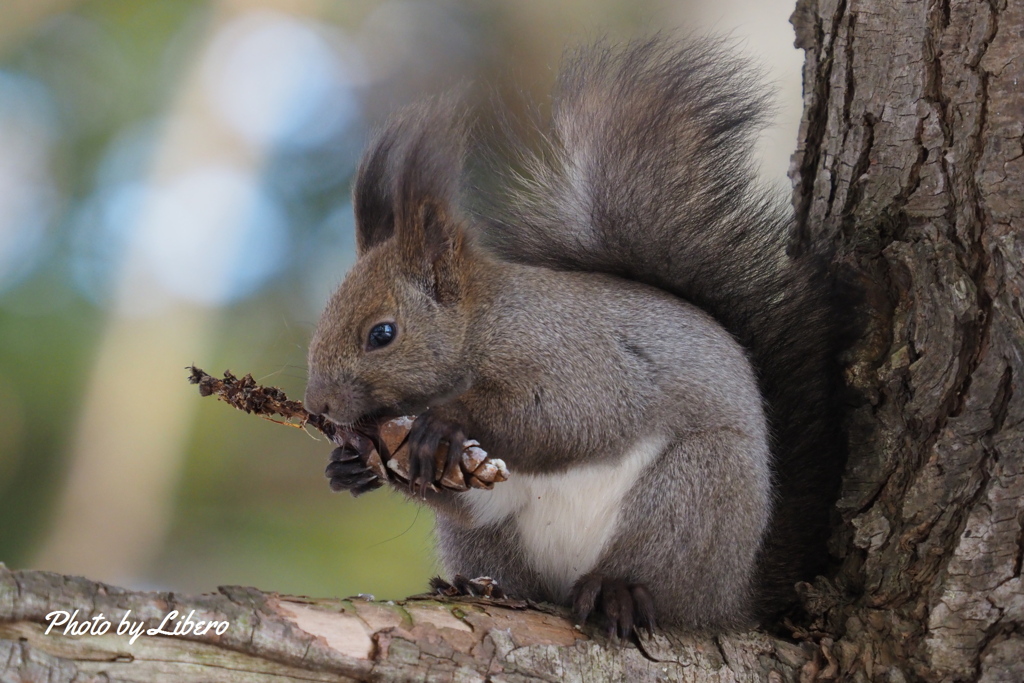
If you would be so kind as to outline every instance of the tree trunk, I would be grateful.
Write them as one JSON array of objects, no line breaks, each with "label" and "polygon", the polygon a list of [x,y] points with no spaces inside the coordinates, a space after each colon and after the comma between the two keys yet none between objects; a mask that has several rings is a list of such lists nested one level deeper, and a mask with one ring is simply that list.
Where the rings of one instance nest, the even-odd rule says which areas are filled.
[{"label": "tree trunk", "polygon": [[805,48],[805,110],[792,170],[799,227],[804,239],[835,244],[864,286],[867,330],[852,356],[848,379],[860,402],[851,416],[851,454],[839,507],[844,522],[833,540],[833,551],[844,560],[833,587],[821,581],[807,595],[820,611],[822,629],[838,636],[833,647],[845,680],[1024,681],[1024,597],[1021,580],[1024,504],[1024,323],[1021,298],[1024,287],[1024,0],[800,0],[793,18],[799,47]]},{"label": "tree trunk", "polygon": [[[853,401],[849,423],[851,449],[831,551],[840,560],[833,576],[802,589],[811,622],[798,645],[758,633],[712,637],[661,635],[624,648],[579,631],[558,613],[519,605],[410,599],[401,604],[290,598],[237,587],[198,597],[132,592],[53,574],[0,570],[0,681],[181,680],[472,680],[799,681],[829,680],[1024,681],[1024,592],[1021,581],[1024,525],[1024,176],[1024,0],[800,0],[793,18],[798,45],[806,50],[804,115],[792,172],[800,241],[836,245],[837,259],[863,288],[864,333],[848,359]],[[222,635],[150,636],[62,635],[63,626],[44,633],[50,612],[79,610],[80,622],[102,613],[115,630],[128,610],[153,629],[171,612],[232,624]]]}]

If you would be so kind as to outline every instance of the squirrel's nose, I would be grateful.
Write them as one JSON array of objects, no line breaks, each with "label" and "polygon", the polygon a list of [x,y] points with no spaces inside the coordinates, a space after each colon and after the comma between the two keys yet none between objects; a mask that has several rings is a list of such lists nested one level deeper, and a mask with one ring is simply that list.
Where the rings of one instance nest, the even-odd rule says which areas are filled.
[{"label": "squirrel's nose", "polygon": [[311,377],[307,385],[304,398],[304,403],[306,410],[313,414],[322,415],[329,418],[337,416],[338,406],[333,383],[318,377]]},{"label": "squirrel's nose", "polygon": [[311,374],[307,384],[304,400],[306,410],[312,413],[321,415],[338,424],[347,424],[354,421],[366,412],[365,395],[359,385],[345,378],[334,377],[315,372]]}]

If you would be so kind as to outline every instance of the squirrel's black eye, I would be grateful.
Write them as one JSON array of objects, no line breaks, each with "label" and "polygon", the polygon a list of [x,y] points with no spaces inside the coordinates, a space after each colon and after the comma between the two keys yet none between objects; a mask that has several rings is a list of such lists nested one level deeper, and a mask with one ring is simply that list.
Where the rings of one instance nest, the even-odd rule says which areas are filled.
[{"label": "squirrel's black eye", "polygon": [[386,322],[375,325],[370,331],[368,337],[367,346],[368,350],[373,350],[381,348],[389,344],[395,338],[397,331],[395,324]]}]

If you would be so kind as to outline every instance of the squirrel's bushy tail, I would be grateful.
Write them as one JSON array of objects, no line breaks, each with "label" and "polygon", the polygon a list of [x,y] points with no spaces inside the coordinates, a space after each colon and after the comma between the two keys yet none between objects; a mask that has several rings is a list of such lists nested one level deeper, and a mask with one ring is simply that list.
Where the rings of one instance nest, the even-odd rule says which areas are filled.
[{"label": "squirrel's bushy tail", "polygon": [[791,596],[794,581],[810,578],[823,567],[831,507],[837,490],[844,452],[839,416],[838,328],[829,280],[822,267],[823,259],[809,250],[788,249],[792,222],[788,206],[758,185],[751,153],[754,135],[766,121],[768,106],[755,72],[713,40],[695,40],[681,45],[656,38],[617,49],[599,45],[572,53],[560,77],[551,122],[541,152],[523,152],[524,172],[513,180],[507,221],[490,235],[500,253],[513,260],[560,269],[606,272],[662,288],[708,311],[750,351],[766,403],[773,436],[777,505],[761,561],[762,614],[774,610]]}]

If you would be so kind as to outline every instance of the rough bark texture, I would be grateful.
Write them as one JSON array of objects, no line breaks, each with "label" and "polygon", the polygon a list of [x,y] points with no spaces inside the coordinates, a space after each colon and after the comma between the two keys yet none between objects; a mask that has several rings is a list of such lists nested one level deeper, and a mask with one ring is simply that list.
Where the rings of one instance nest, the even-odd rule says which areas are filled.
[{"label": "rough bark texture", "polygon": [[1021,298],[1024,287],[1024,0],[801,0],[793,17],[800,47],[805,48],[805,113],[792,171],[802,238],[839,245],[840,257],[863,278],[869,329],[855,351],[848,379],[861,401],[851,418],[851,456],[839,508],[844,522],[833,540],[833,551],[844,560],[833,587],[820,581],[808,596],[822,615],[822,628],[838,637],[833,647],[844,680],[1024,681],[1024,595],[1021,578],[1024,508],[1024,317]]},{"label": "rough bark texture", "polygon": [[[0,683],[47,681],[54,683],[200,681],[209,682],[306,680],[311,681],[601,681],[605,680],[710,682],[743,681],[794,682],[815,648],[787,643],[757,633],[714,637],[660,635],[643,641],[642,648],[598,642],[577,629],[561,615],[541,609],[517,609],[478,602],[410,599],[397,604],[351,599],[315,599],[267,594],[251,588],[223,587],[218,594],[195,596],[127,591],[82,579],[41,572],[13,572],[0,566]],[[141,636],[133,643],[115,631],[129,608],[128,620],[145,620],[147,628],[157,628],[173,609],[183,616],[195,609],[192,620],[230,621],[231,626],[221,636]],[[56,610],[79,611],[80,622],[101,614],[113,625],[105,635],[64,636],[60,627],[46,634],[46,615]]]}]

